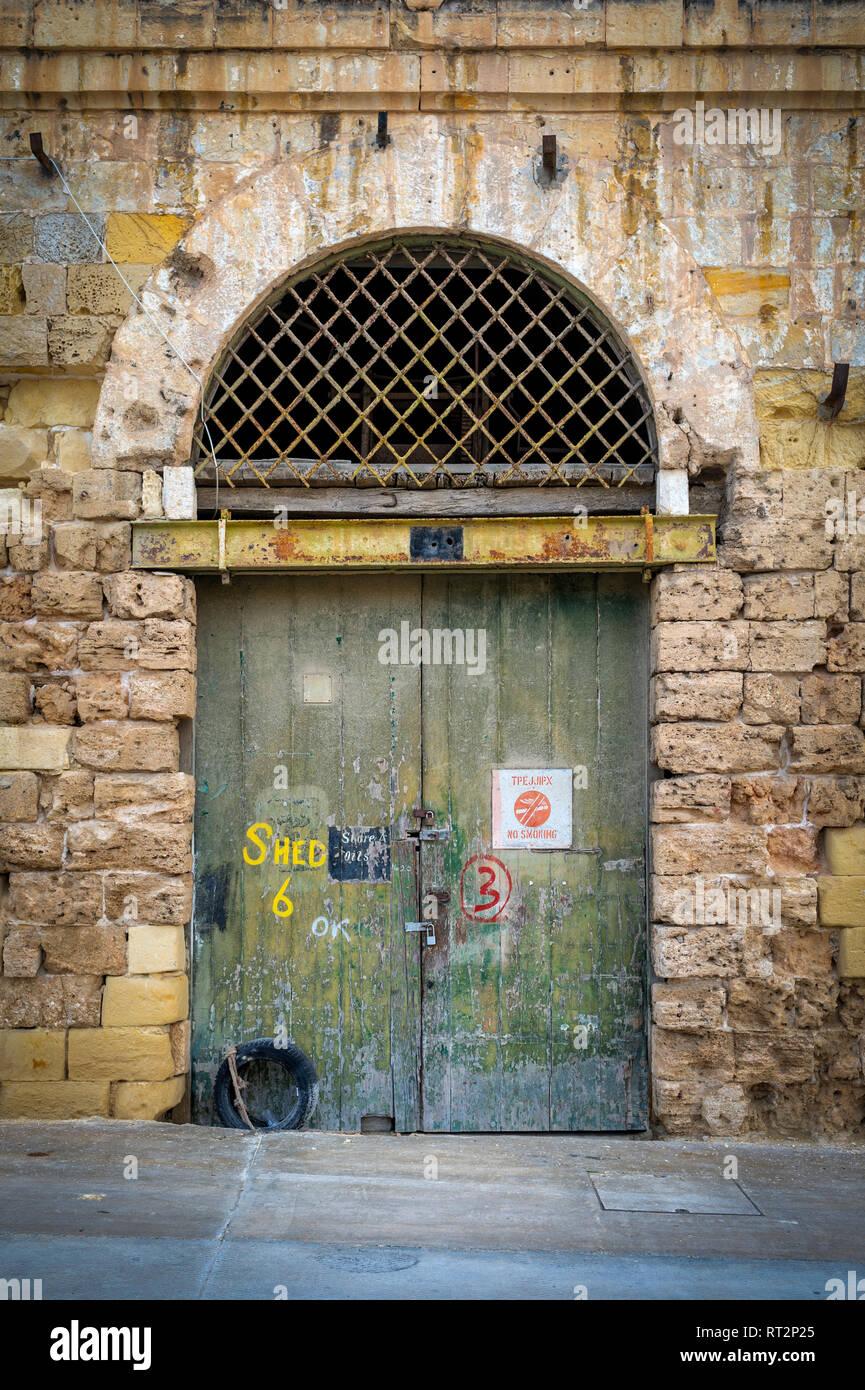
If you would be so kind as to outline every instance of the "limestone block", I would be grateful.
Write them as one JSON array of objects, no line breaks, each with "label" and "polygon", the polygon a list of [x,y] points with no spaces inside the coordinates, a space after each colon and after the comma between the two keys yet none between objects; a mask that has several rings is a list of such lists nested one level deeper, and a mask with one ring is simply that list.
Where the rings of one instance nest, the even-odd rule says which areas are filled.
[{"label": "limestone block", "polygon": [[35,821],[38,813],[39,779],[30,772],[0,772],[0,822]]},{"label": "limestone block", "polygon": [[0,1088],[0,1120],[23,1119],[54,1120],[63,1119],[82,1119],[92,1117],[107,1117],[109,1113],[109,1083],[61,1080],[43,1082],[4,1082]]},{"label": "limestone block", "polygon": [[62,828],[43,822],[32,824],[20,824],[0,825],[0,872],[7,872],[12,868],[35,869],[45,869],[60,868],[63,858],[63,833]]},{"label": "limestone block", "polygon": [[827,644],[826,664],[829,671],[840,671],[865,672],[865,623],[850,622],[838,636],[831,637]]},{"label": "limestone block", "polygon": [[128,969],[131,976],[145,975],[176,971],[184,972],[186,965],[186,953],[183,926],[174,926],[133,925],[128,928]]},{"label": "limestone block", "polygon": [[127,569],[131,561],[131,528],[128,522],[114,522],[97,527],[97,545],[96,568],[102,572],[112,572]]},{"label": "limestone block", "polygon": [[23,264],[21,272],[27,313],[45,316],[63,315],[66,310],[66,266],[59,264],[45,264],[34,262]]},{"label": "limestone block", "polygon": [[846,623],[849,619],[849,588],[848,575],[834,570],[828,570],[814,575],[814,617],[819,618],[827,618],[833,623]]},{"label": "limestone block", "polygon": [[47,726],[0,727],[0,766],[9,770],[59,771],[68,767],[71,732],[67,727],[51,728]]},{"label": "limestone block", "polygon": [[48,456],[48,436],[46,431],[1,423],[0,428],[0,485],[24,481],[28,479],[33,470],[45,462]]},{"label": "limestone block", "polygon": [[0,663],[8,669],[33,670],[44,668],[50,671],[67,671],[77,665],[77,631],[74,627],[55,622],[39,621],[33,624],[25,623],[0,623]]},{"label": "limestone block", "polygon": [[718,672],[696,673],[662,672],[652,678],[651,691],[652,721],[703,720],[728,720],[734,718],[739,711],[742,702],[743,678],[740,672]]},{"label": "limestone block", "polygon": [[0,1028],[26,1028],[40,1026],[51,1028],[69,1027],[75,1029],[98,1024],[101,1005],[102,977],[41,974],[31,979],[8,979],[0,976]]},{"label": "limestone block", "polygon": [[[142,621],[123,620],[110,618],[88,627],[79,644],[80,665],[85,670],[130,670],[135,668],[157,670],[194,670],[196,663],[195,630],[192,624],[185,620],[146,619]],[[2,654],[2,627],[0,627],[0,654]]]},{"label": "limestone block", "polygon": [[182,1075],[158,1082],[120,1082],[115,1085],[111,1114],[117,1119],[127,1119],[156,1120],[180,1103],[184,1096],[186,1087],[186,1077]]},{"label": "limestone block", "polygon": [[39,972],[42,960],[42,952],[38,931],[31,927],[12,927],[7,929],[3,942],[2,962],[4,977],[27,978],[36,976]]},{"label": "limestone block", "polygon": [[19,380],[11,388],[6,413],[6,424],[46,429],[64,425],[88,430],[92,426],[99,395],[99,382],[88,378],[65,377],[61,379],[40,378]]},{"label": "limestone block", "polygon": [[111,976],[106,981],[103,997],[102,1023],[104,1028],[127,1028],[135,1026],[172,1023],[185,1019],[188,1014],[188,983],[186,975],[171,974],[128,976]]},{"label": "limestone block", "polygon": [[839,933],[839,945],[838,974],[841,979],[858,979],[865,978],[865,925],[850,927]]},{"label": "limestone block", "polygon": [[96,528],[90,524],[78,522],[62,522],[52,525],[52,533],[55,561],[64,570],[93,571],[96,567],[96,549],[97,537]]},{"label": "limestone block", "polygon": [[125,315],[133,303],[132,296],[110,262],[103,264],[88,264],[70,265],[68,273],[68,313],[75,315]]},{"label": "limestone block", "polygon": [[105,914],[109,919],[170,925],[183,925],[190,920],[192,905],[192,876],[170,876],[146,872],[130,872],[107,872],[104,879]]},{"label": "limestone block", "polygon": [[78,769],[56,776],[43,774],[40,798],[40,805],[49,820],[68,821],[93,818],[93,775]]},{"label": "limestone block", "polygon": [[5,621],[25,620],[33,616],[33,605],[31,599],[32,581],[29,575],[14,574],[0,576],[0,620]]},{"label": "limestone block", "polygon": [[818,881],[818,890],[820,921],[823,926],[851,928],[865,926],[865,875],[821,875]]},{"label": "limestone block", "polygon": [[102,617],[103,603],[102,583],[98,577],[90,573],[65,570],[61,572],[50,571],[34,576],[32,594],[34,612],[41,616],[98,619]]},{"label": "limestone block", "polygon": [[780,746],[785,729],[779,725],[746,726],[737,724],[715,725],[682,722],[677,724],[657,725],[651,731],[652,759],[659,767],[678,774],[714,772],[724,774],[778,769]]},{"label": "limestone block", "polygon": [[162,261],[180,239],[188,225],[188,219],[172,214],[134,213],[114,212],[108,217],[107,246],[111,257],[119,264],[152,264]]},{"label": "limestone block", "polygon": [[769,1082],[786,1083],[811,1080],[814,1072],[814,1042],[800,1033],[762,1032],[743,1031],[728,1035],[735,1038],[735,1077],[743,1086],[750,1086]]},{"label": "limestone block", "polygon": [[10,876],[9,891],[6,907],[10,919],[30,923],[52,925],[86,925],[102,917],[102,879],[98,873],[13,872]]},{"label": "limestone block", "polygon": [[731,783],[729,778],[711,775],[683,778],[670,778],[658,779],[651,784],[651,819],[656,823],[680,823],[727,820],[730,812],[731,796]]},{"label": "limestone block", "polygon": [[100,261],[102,255],[97,239],[105,240],[106,218],[94,213],[87,214],[93,233],[78,213],[50,213],[36,218],[34,233],[34,247],[37,258],[41,261],[58,265]]},{"label": "limestone block", "polygon": [[815,672],[803,677],[801,687],[802,704],[801,715],[804,724],[852,724],[858,721],[862,709],[861,690],[861,681],[858,675],[838,675]]},{"label": "limestone block", "polygon": [[122,925],[101,924],[75,927],[39,927],[38,932],[44,955],[44,970],[50,974],[95,975],[120,975],[127,967],[127,952],[126,931]]},{"label": "limestone block", "polygon": [[29,676],[4,672],[0,672],[0,721],[6,724],[20,724],[29,719],[31,710],[31,682]]},{"label": "limestone block", "polygon": [[2,315],[0,319],[0,369],[28,368],[48,365],[48,324],[45,318],[23,315]]},{"label": "limestone block", "polygon": [[807,874],[817,870],[819,858],[817,847],[817,828],[813,826],[772,826],[768,832],[768,848],[772,870],[776,874]]},{"label": "limestone block", "polygon": [[701,567],[686,571],[662,571],[655,578],[652,597],[653,621],[694,621],[714,619],[724,621],[737,617],[741,612],[743,601],[742,581],[738,574],[719,568]]},{"label": "limestone block", "polygon": [[129,675],[130,705],[130,718],[137,719],[170,720],[176,717],[191,718],[195,716],[196,692],[196,679],[192,673],[183,671],[149,672],[137,671]]},{"label": "limestone block", "polygon": [[652,987],[652,1018],[659,1028],[682,1032],[700,1032],[721,1028],[724,1022],[725,991],[720,985],[697,982],[678,982],[670,984],[655,983]]},{"label": "limestone block", "polygon": [[846,828],[830,828],[825,831],[824,840],[824,849],[830,875],[865,875],[865,825],[857,825]]},{"label": "limestone block", "polygon": [[176,729],[131,720],[122,722],[98,724],[84,726],[75,733],[74,752],[77,762],[100,771],[176,771],[180,754]]},{"label": "limestone block", "polygon": [[750,622],[750,667],[751,671],[776,672],[810,671],[815,666],[825,664],[826,658],[825,625],[823,621],[788,622]]},{"label": "limestone block", "polygon": [[165,467],[163,474],[163,510],[166,518],[175,519],[195,519],[197,515],[197,499],[194,474],[193,469],[188,467]]},{"label": "limestone block", "polygon": [[78,714],[82,723],[100,720],[114,720],[126,718],[129,712],[129,697],[123,677],[119,674],[97,672],[79,676],[76,681]]},{"label": "limestone block", "polygon": [[160,518],[164,515],[162,500],[162,476],[152,469],[144,469],[142,475],[142,515],[147,518]]},{"label": "limestone block", "polygon": [[727,1031],[717,1030],[691,1034],[654,1027],[652,1031],[654,1073],[662,1080],[686,1080],[697,1074],[703,1079],[733,1080],[734,1054],[733,1034]]},{"label": "limestone block", "polygon": [[137,774],[105,776],[97,775],[95,779],[94,800],[97,819],[123,821],[135,826],[143,819],[181,823],[191,820],[194,808],[195,784],[192,776],[180,772],[160,775]]},{"label": "limestone block", "polygon": [[653,630],[651,642],[653,672],[669,671],[746,670],[749,665],[749,625],[742,621],[723,622],[660,622]]},{"label": "limestone block", "polygon": [[82,519],[109,519],[114,518],[131,519],[138,515],[140,495],[140,474],[109,469],[94,469],[74,475],[73,488],[73,504],[75,516]]},{"label": "limestone block", "polygon": [[836,826],[841,827],[852,824],[863,818],[865,811],[865,779],[853,777],[825,778],[814,777],[807,779],[809,795],[808,810],[809,821],[818,826]]},{"label": "limestone block", "polygon": [[[74,823],[68,827],[66,839],[66,867],[77,870],[123,867],[133,863],[141,868],[170,873],[185,873],[191,870],[191,825],[164,825],[151,823],[128,825],[112,822],[89,821]],[[4,828],[0,826],[0,863],[2,859]]]},{"label": "limestone block", "polygon": [[797,726],[790,731],[790,766],[792,770],[805,772],[828,773],[832,772],[857,774],[865,772],[865,735],[858,727],[846,725]]},{"label": "limestone block", "polygon": [[798,722],[800,707],[799,682],[797,677],[762,674],[746,674],[744,678],[744,695],[742,718],[747,724],[793,724]]},{"label": "limestone block", "polygon": [[814,576],[797,574],[757,574],[744,577],[744,617],[759,621],[797,621],[812,618],[814,614]]},{"label": "limestone block", "polygon": [[166,1080],[173,1074],[169,1036],[165,1029],[156,1027],[111,1027],[74,1029],[69,1035],[68,1058],[68,1073],[72,1080]]},{"label": "limestone block", "polygon": [[175,1072],[180,1074],[188,1072],[190,1068],[191,1023],[186,1020],[171,1024],[169,1030]]},{"label": "limestone block", "polygon": [[73,473],[88,471],[92,469],[91,450],[91,433],[65,427],[54,432],[54,448],[57,464],[64,472]]},{"label": "limestone block", "polygon": [[104,318],[68,316],[49,320],[48,339],[48,350],[51,363],[61,367],[104,367],[108,360],[115,324],[112,320]]},{"label": "limestone block", "polygon": [[763,873],[768,866],[766,832],[762,827],[739,825],[733,822],[711,825],[661,825],[652,828],[653,864],[656,874]]},{"label": "limestone block", "polygon": [[154,618],[195,620],[195,595],[192,581],[174,574],[125,572],[113,574],[104,581],[106,597],[112,616],[122,619],[135,619]]}]

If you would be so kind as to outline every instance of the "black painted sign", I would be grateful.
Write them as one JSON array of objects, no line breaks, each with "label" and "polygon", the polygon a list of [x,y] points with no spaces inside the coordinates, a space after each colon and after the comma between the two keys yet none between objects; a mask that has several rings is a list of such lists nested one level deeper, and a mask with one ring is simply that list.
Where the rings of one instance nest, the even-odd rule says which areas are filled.
[{"label": "black painted sign", "polygon": [[389,882],[391,873],[390,850],[390,827],[328,827],[328,877],[333,881]]}]

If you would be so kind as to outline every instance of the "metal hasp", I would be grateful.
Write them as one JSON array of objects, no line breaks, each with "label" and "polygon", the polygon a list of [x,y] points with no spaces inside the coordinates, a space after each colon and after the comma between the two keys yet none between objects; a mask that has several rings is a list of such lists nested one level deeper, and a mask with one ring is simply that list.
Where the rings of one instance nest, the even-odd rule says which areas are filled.
[{"label": "metal hasp", "polygon": [[191,572],[320,571],[521,569],[525,570],[636,569],[682,563],[708,563],[716,560],[715,516],[653,516],[648,514],[577,517],[483,517],[439,522],[429,531],[462,533],[462,557],[429,558],[412,547],[412,533],[419,529],[403,518],[295,518],[276,526],[272,521],[144,521],[133,523],[133,568],[168,569]]},{"label": "metal hasp", "polygon": [[419,932],[424,931],[427,933],[425,945],[436,945],[435,930],[435,922],[429,921],[422,921],[420,922],[404,922],[406,932]]},{"label": "metal hasp", "polygon": [[831,388],[829,394],[820,404],[817,417],[824,420],[834,420],[842,410],[845,402],[849,373],[849,363],[834,363]]}]

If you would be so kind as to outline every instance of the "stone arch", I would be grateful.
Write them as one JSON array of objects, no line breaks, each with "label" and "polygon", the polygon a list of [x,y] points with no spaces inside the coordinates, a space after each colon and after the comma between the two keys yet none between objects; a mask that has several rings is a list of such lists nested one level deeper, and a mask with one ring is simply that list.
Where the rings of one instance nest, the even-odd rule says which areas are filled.
[{"label": "stone arch", "polygon": [[[655,412],[660,467],[699,470],[707,464],[735,464],[746,471],[758,467],[759,450],[749,362],[734,332],[726,326],[699,266],[651,210],[634,204],[624,189],[576,167],[557,186],[542,187],[537,178],[536,151],[527,141],[443,132],[431,121],[420,139],[397,138],[383,151],[368,139],[329,145],[261,170],[197,220],[179,246],[153,273],[139,295],[155,323],[136,304],[117,331],[100,397],[93,437],[94,466],[137,470],[187,464],[202,387],[228,341],[279,283],[326,253],[394,233],[470,233],[518,250],[566,278],[597,304],[638,360]],[[155,325],[162,329],[189,367],[171,351]]]}]

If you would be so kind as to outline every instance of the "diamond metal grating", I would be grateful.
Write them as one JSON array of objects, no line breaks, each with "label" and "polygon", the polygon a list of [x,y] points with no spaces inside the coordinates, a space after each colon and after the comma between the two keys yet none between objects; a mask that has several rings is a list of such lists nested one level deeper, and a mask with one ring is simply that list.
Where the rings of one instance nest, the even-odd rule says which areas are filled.
[{"label": "diamond metal grating", "polygon": [[513,255],[462,242],[402,239],[346,256],[305,274],[257,313],[225,355],[211,379],[196,436],[196,473],[200,480],[214,479],[211,445],[221,481],[237,483],[376,483],[393,487],[462,486],[489,483],[599,483],[608,487],[654,477],[655,441],[651,407],[633,359],[594,307]]}]

